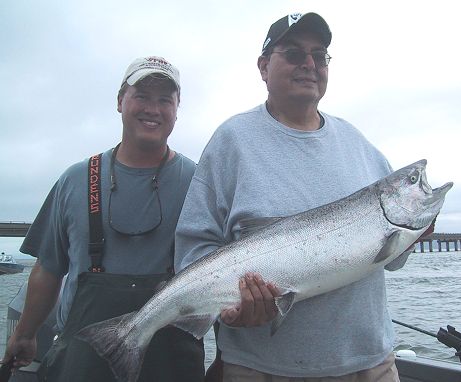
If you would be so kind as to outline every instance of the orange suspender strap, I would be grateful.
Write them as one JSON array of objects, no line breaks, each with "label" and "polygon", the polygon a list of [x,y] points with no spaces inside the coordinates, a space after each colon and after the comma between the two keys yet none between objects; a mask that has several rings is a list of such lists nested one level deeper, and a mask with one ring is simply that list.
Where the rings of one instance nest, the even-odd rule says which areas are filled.
[{"label": "orange suspender strap", "polygon": [[102,259],[104,251],[104,239],[102,225],[102,209],[101,186],[101,163],[102,153],[91,157],[88,163],[88,202],[89,224],[89,238],[88,249],[91,260],[91,265],[88,270],[91,272],[104,272],[104,267],[102,267]]}]

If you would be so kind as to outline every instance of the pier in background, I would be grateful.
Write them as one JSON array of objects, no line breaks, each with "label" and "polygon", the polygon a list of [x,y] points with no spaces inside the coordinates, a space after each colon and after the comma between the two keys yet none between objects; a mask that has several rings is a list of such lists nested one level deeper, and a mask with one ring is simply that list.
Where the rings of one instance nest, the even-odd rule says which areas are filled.
[{"label": "pier in background", "polygon": [[25,237],[26,234],[28,230],[31,225],[31,223],[21,222],[0,222],[0,237]]},{"label": "pier in background", "polygon": [[[461,233],[433,233],[421,239],[420,239],[416,245],[415,251],[420,253],[429,252],[456,251],[461,251]],[[0,222],[0,237],[24,237],[26,234],[31,224],[26,222]]]},{"label": "pier in background", "polygon": [[[461,234],[457,233],[433,233],[420,239],[416,245],[415,251],[423,253],[426,252],[442,252],[443,248],[446,251],[461,251]],[[451,242],[454,245],[450,246]]]}]

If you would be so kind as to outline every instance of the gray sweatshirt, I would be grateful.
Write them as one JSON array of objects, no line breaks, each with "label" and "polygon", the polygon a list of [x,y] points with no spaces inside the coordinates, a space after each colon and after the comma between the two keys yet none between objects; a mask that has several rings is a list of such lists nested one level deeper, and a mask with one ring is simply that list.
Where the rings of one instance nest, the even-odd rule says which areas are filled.
[{"label": "gray sweatshirt", "polygon": [[[311,209],[347,196],[389,174],[392,170],[385,157],[363,137],[359,131],[344,120],[322,113],[325,120],[323,127],[311,133],[287,128],[269,115],[264,104],[231,118],[219,127],[204,150],[189,189],[177,227],[175,265],[177,271],[219,247],[236,239],[239,235],[239,221],[246,218],[290,215]],[[221,324],[218,343],[224,361],[245,366],[271,374],[298,377],[338,376],[375,366],[383,361],[393,348],[393,328],[387,309],[384,272],[382,267],[366,278],[343,288],[296,303],[277,333],[270,337],[270,324],[252,328],[231,328]]]}]

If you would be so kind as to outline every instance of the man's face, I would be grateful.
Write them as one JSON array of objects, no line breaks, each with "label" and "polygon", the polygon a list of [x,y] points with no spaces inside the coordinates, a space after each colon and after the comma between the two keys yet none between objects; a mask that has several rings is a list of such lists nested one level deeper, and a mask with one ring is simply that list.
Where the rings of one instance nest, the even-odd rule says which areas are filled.
[{"label": "man's face", "polygon": [[168,137],[172,131],[176,120],[177,110],[179,102],[178,92],[172,81],[162,78],[157,78],[147,77],[132,86],[128,86],[125,92],[118,97],[118,105],[117,110],[122,114],[123,128],[123,138],[125,142],[141,147],[151,148],[163,146],[166,142]]},{"label": "man's face", "polygon": [[322,98],[326,91],[328,79],[328,66],[316,65],[311,55],[308,55],[302,63],[296,64],[289,63],[283,53],[279,53],[293,48],[300,49],[308,53],[317,52],[326,52],[326,48],[323,46],[318,37],[310,32],[297,32],[299,33],[285,36],[273,49],[272,54],[268,57],[260,57],[258,64],[261,74],[262,79],[266,82],[270,98],[284,102],[289,101],[299,101],[318,104],[319,100]]}]

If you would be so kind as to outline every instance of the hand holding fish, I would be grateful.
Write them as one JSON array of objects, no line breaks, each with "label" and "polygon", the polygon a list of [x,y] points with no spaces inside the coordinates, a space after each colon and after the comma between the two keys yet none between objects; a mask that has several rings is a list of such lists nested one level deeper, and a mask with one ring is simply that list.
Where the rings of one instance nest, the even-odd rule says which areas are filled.
[{"label": "hand holding fish", "polygon": [[241,296],[241,301],[238,307],[221,311],[221,320],[227,325],[235,327],[246,327],[259,326],[272,320],[276,315],[278,311],[273,299],[281,294],[273,284],[265,282],[259,274],[247,273],[244,277],[239,280],[239,285]]}]

